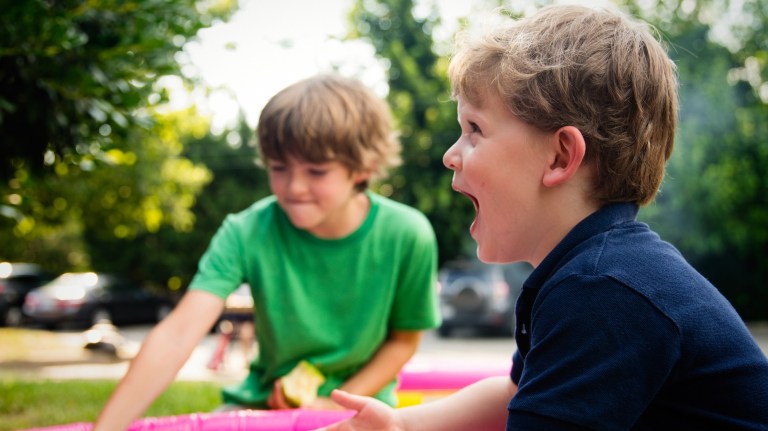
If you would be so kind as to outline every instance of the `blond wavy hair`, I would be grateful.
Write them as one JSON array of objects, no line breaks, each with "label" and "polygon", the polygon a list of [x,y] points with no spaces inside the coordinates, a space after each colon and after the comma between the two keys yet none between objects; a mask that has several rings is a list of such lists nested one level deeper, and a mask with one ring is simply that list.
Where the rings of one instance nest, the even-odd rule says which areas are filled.
[{"label": "blond wavy hair", "polygon": [[517,20],[505,17],[491,27],[485,26],[480,34],[467,29],[457,36],[456,51],[448,68],[454,97],[461,97],[480,107],[487,94],[499,94],[507,108],[520,119],[544,131],[554,131],[567,125],[580,129],[587,143],[586,161],[596,169],[592,193],[601,202],[635,202],[643,206],[653,200],[662,182],[667,161],[673,150],[678,108],[676,67],[648,25],[633,21],[620,13],[577,6],[549,6],[528,17]]}]

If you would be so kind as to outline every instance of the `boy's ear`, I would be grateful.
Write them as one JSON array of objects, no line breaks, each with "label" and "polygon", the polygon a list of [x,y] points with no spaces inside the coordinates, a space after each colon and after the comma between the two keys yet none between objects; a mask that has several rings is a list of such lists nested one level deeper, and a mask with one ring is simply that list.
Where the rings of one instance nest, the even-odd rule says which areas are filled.
[{"label": "boy's ear", "polygon": [[362,183],[363,182],[369,180],[372,175],[372,170],[368,169],[364,169],[366,170],[357,171],[352,173],[353,178],[353,182],[356,184]]},{"label": "boy's ear", "polygon": [[572,178],[581,166],[586,153],[586,143],[582,134],[576,127],[570,126],[565,126],[555,131],[552,140],[552,155],[543,177],[543,182],[546,187],[553,187],[562,184]]}]

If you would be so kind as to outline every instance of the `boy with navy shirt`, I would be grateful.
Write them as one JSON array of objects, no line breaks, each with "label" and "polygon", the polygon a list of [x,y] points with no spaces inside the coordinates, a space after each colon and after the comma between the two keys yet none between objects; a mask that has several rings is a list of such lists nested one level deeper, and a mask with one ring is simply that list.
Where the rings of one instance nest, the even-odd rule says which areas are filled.
[{"label": "boy with navy shirt", "polygon": [[481,36],[463,34],[449,68],[462,134],[444,156],[444,164],[454,172],[453,188],[472,200],[477,214],[470,228],[481,261],[497,263],[527,261],[535,267],[517,302],[517,345],[511,376],[483,380],[439,401],[396,410],[368,398],[335,391],[332,396],[339,404],[358,411],[355,417],[324,429],[329,431],[376,430],[604,430],[768,430],[768,361],[729,302],[670,245],[636,218],[639,207],[651,202],[659,189],[673,147],[677,116],[677,83],[674,64],[646,26],[617,13],[576,6],[551,6],[518,21],[507,18],[501,26],[484,27]]}]

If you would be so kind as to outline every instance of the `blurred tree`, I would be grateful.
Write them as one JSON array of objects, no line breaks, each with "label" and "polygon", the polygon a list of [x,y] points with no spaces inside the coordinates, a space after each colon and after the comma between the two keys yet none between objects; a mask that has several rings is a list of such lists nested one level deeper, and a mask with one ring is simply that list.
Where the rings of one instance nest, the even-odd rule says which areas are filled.
[{"label": "blurred tree", "polygon": [[209,135],[204,138],[188,142],[185,146],[184,155],[196,163],[205,164],[213,175],[213,180],[203,189],[193,210],[196,218],[196,229],[204,239],[200,253],[220,225],[226,215],[243,210],[259,199],[266,196],[270,193],[266,172],[257,165],[257,145],[254,129],[241,117],[236,129],[227,131],[220,137]]},{"label": "blurred tree", "polygon": [[190,230],[194,219],[190,210],[201,187],[210,179],[208,170],[180,156],[184,135],[205,135],[208,122],[191,111],[174,115],[161,114],[158,110],[169,100],[161,81],[170,77],[190,81],[181,74],[184,43],[197,35],[197,31],[231,15],[237,3],[233,0],[39,1],[20,2],[0,0],[0,117],[0,179],[0,238],[4,244],[0,258],[38,261],[54,271],[91,268],[136,271],[134,266],[121,266],[143,251],[116,247],[119,243],[134,244],[137,237],[168,227],[180,231]]},{"label": "blurred tree", "polygon": [[768,170],[768,85],[764,79],[768,57],[768,38],[765,2],[754,0],[737,3],[712,1],[660,1],[641,8],[634,3],[626,5],[632,13],[656,24],[669,42],[671,55],[677,64],[680,78],[680,123],[675,150],[668,166],[668,174],[656,203],[642,212],[641,216],[683,252],[702,273],[717,285],[746,319],[768,319],[768,286],[763,282],[768,276],[768,180],[765,174]]},{"label": "blurred tree", "polygon": [[456,107],[452,100],[446,75],[447,57],[436,54],[432,31],[440,22],[435,8],[422,19],[414,16],[414,2],[410,0],[357,0],[349,16],[353,27],[349,37],[369,39],[387,70],[389,90],[387,97],[395,118],[403,146],[403,166],[396,170],[389,182],[378,186],[378,192],[417,208],[426,214],[437,232],[439,247],[439,258],[441,263],[465,253],[474,255],[467,232],[474,212],[471,202],[451,189],[452,173],[442,165],[442,155],[458,137],[460,132],[456,119]]},{"label": "blurred tree", "polygon": [[[174,228],[173,224],[166,223],[155,230],[143,229],[135,236],[120,238],[110,235],[99,237],[86,233],[90,244],[98,244],[98,257],[94,256],[94,267],[132,268],[135,272],[134,276],[158,287],[167,288],[174,291],[184,288],[189,282],[196,271],[198,261],[207,247],[211,238],[227,214],[243,210],[256,200],[269,192],[265,172],[255,165],[256,152],[252,129],[242,118],[235,130],[226,130],[221,134],[213,136],[204,122],[194,121],[194,116],[184,119],[183,113],[176,113],[173,118],[188,124],[195,124],[198,132],[179,135],[184,151],[178,156],[196,166],[205,166],[209,180],[197,193],[188,210],[182,226]],[[187,130],[183,125],[176,124],[168,130]],[[194,227],[185,223],[190,219],[194,219]]]},{"label": "blurred tree", "polygon": [[[77,163],[65,159],[54,162],[52,173],[44,176],[33,176],[20,167],[11,183],[9,196],[13,197],[15,190],[22,190],[25,195],[25,211],[14,218],[0,218],[7,229],[0,229],[0,238],[5,245],[1,257],[39,262],[54,271],[91,268],[105,271],[134,272],[140,267],[139,259],[144,253],[135,239],[143,234],[158,232],[164,225],[181,232],[191,231],[194,219],[191,209],[200,190],[211,179],[208,169],[181,156],[183,139],[200,138],[208,134],[208,122],[191,109],[167,114],[154,113],[150,130],[135,129],[138,138],[126,140],[121,149],[114,148],[100,155],[99,166],[89,157],[81,157]],[[51,239],[70,239],[56,242]]]},{"label": "blurred tree", "polygon": [[147,138],[130,141],[142,145],[135,152],[111,150],[122,163],[117,163],[110,169],[99,169],[83,176],[82,187],[87,193],[77,193],[78,197],[88,196],[75,204],[82,212],[80,216],[84,226],[83,236],[87,245],[92,268],[108,271],[126,272],[130,270],[136,279],[153,280],[155,275],[143,269],[150,263],[157,265],[167,263],[161,248],[149,246],[140,240],[157,234],[163,229],[185,234],[193,230],[195,219],[192,209],[200,192],[211,179],[211,173],[204,164],[191,161],[182,155],[185,141],[206,138],[210,125],[192,109],[157,116],[152,132]]},{"label": "blurred tree", "polygon": [[256,165],[257,151],[253,128],[241,117],[238,126],[233,130],[229,130],[219,136],[207,135],[201,139],[186,141],[184,155],[195,163],[205,164],[212,174],[212,180],[200,193],[192,210],[195,217],[195,229],[182,235],[168,228],[164,229],[157,235],[147,238],[147,248],[156,250],[163,255],[162,262],[167,264],[171,258],[176,262],[170,265],[163,265],[160,260],[144,263],[154,268],[148,272],[154,276],[161,275],[170,270],[163,278],[169,281],[169,287],[187,285],[196,271],[198,262],[226,215],[243,210],[259,199],[270,193],[265,171]]},{"label": "blurred tree", "polygon": [[156,85],[161,76],[181,75],[178,57],[185,42],[196,35],[197,31],[229,16],[235,5],[235,0],[204,1],[200,0],[92,0],[88,1],[2,0],[0,19],[0,147],[4,156],[0,159],[0,180],[13,179],[18,168],[35,175],[52,166],[54,161],[66,158],[77,162],[82,157],[108,151],[120,143],[114,136],[126,136],[135,127],[145,126],[134,111],[164,102],[168,96]]}]

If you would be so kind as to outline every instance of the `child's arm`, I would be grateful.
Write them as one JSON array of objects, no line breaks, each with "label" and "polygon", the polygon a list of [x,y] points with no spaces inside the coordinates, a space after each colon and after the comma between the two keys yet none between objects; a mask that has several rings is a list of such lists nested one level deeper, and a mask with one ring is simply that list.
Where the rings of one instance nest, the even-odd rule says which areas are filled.
[{"label": "child's arm", "polygon": [[334,391],[332,397],[340,406],[358,411],[355,417],[316,431],[358,431],[373,430],[398,431],[417,430],[421,431],[480,430],[504,429],[507,417],[507,404],[517,391],[517,386],[507,377],[491,377],[475,383],[445,398],[427,403],[398,409],[393,409],[376,399],[351,395],[340,391]]},{"label": "child's arm", "polygon": [[[382,344],[374,355],[358,372],[353,375],[338,388],[344,391],[358,395],[372,396],[386,386],[400,371],[405,364],[413,355],[416,351],[420,342],[422,331],[392,331],[386,341]],[[273,409],[285,409],[292,408],[282,396],[281,382],[279,378],[275,383],[274,389],[266,404]],[[321,409],[339,409],[338,404],[325,397],[320,397],[308,408]]]},{"label": "child's arm", "polygon": [[394,379],[402,368],[415,353],[419,345],[422,335],[422,331],[401,331],[395,330],[390,332],[388,339],[382,344],[372,358],[362,368],[338,388],[346,392],[361,395],[371,396],[378,392]]},{"label": "child's arm", "polygon": [[383,388],[395,378],[402,368],[417,351],[422,335],[422,331],[403,331],[393,330],[371,359],[355,374],[338,388],[349,393],[371,396]]},{"label": "child's arm", "polygon": [[128,371],[112,394],[93,427],[93,431],[113,431],[126,429],[132,421],[140,416],[160,393],[170,384],[193,350],[210,330],[223,309],[224,301],[212,294],[200,291],[191,291],[186,294],[172,312],[151,331],[143,343],[138,355],[132,360]]}]

